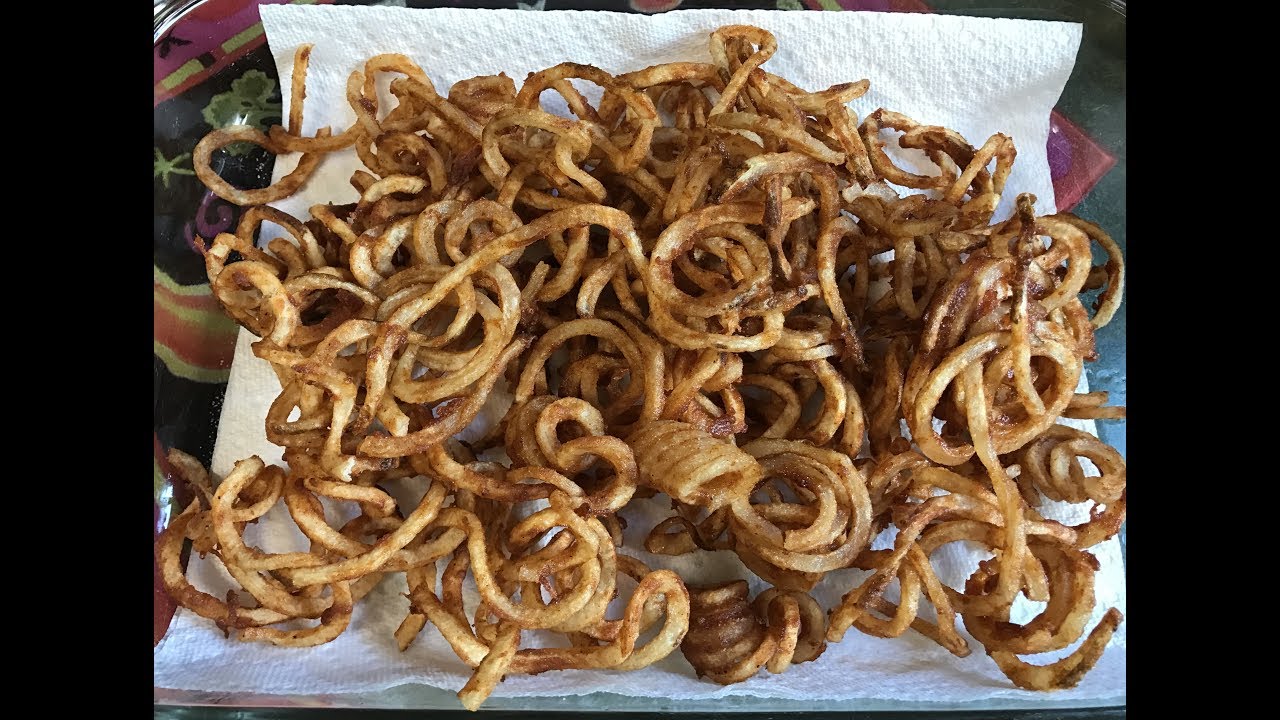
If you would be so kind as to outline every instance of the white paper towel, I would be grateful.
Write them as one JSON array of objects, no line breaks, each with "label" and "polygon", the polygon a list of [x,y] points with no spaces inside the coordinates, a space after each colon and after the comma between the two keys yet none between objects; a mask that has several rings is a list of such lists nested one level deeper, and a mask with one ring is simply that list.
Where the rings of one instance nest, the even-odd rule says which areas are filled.
[{"label": "white paper towel", "polygon": [[[759,25],[777,34],[780,49],[765,68],[811,90],[866,77],[871,91],[852,105],[861,117],[881,106],[958,130],[976,145],[996,131],[1012,135],[1019,149],[1004,208],[1016,191],[1035,192],[1041,212],[1052,212],[1054,199],[1045,149],[1049,116],[1074,63],[1081,27],[1073,24],[923,15],[699,10],[648,16],[593,12],[541,12],[457,10],[405,10],[400,8],[263,6],[262,18],[281,78],[290,77],[293,51],[299,43],[314,42],[307,91],[305,133],[326,125],[341,130],[353,121],[343,95],[347,74],[371,54],[402,51],[420,64],[443,93],[456,80],[504,71],[514,79],[565,60],[590,63],[616,74],[671,60],[707,60],[706,35],[719,25],[739,23]],[[572,671],[509,677],[496,690],[498,696],[560,696],[602,691],[643,697],[706,698],[740,695],[811,700],[865,698],[961,702],[1001,696],[1031,705],[1044,699],[1113,700],[1126,694],[1126,625],[1122,624],[1101,661],[1077,688],[1046,696],[1015,689],[974,641],[971,656],[960,660],[915,633],[887,641],[851,631],[815,662],[796,665],[780,676],[765,673],[728,688],[697,679],[679,652],[650,668],[630,673]],[[458,690],[470,672],[430,626],[404,654],[397,650],[391,634],[407,610],[403,577],[387,580],[358,606],[349,629],[333,643],[303,651],[227,640],[208,622],[181,609],[153,655],[156,687],[222,692],[295,694],[373,691],[411,682]],[[265,412],[280,388],[269,366],[250,353],[251,334],[240,332],[212,464],[215,475],[227,474],[235,461],[253,454],[279,464],[282,451],[265,440]],[[678,559],[649,555],[640,550],[643,534],[670,511],[658,501],[635,501],[627,548],[653,567],[669,567],[704,584],[746,575],[731,553],[698,553]],[[353,150],[327,157],[309,183],[297,194],[274,205],[300,218],[315,203],[355,201],[348,178],[359,166]],[[1114,539],[1093,549],[1100,563],[1095,621],[1108,606],[1126,610],[1124,572],[1118,542]],[[271,552],[306,548],[284,510],[279,507],[247,532],[247,539]],[[956,544],[936,555],[944,581],[958,587],[978,558]],[[232,584],[215,563],[192,559],[192,581],[219,596]],[[843,570],[832,574],[813,594],[828,608],[864,573]],[[1084,519],[1084,510],[1061,504],[1046,515],[1074,523]],[[292,168],[297,159],[284,157],[275,167],[276,179]],[[421,481],[405,481],[402,494],[421,493]],[[1027,602],[1014,619],[1034,611]],[[875,545],[885,547],[892,541],[884,534]]]}]

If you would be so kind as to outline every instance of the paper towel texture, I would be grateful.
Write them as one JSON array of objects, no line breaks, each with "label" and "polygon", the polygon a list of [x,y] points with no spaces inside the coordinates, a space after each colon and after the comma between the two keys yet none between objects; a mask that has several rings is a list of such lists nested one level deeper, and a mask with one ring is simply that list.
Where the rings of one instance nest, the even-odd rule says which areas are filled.
[{"label": "paper towel texture", "polygon": [[[394,8],[265,6],[260,10],[277,67],[287,84],[297,44],[314,43],[307,89],[305,134],[327,125],[341,131],[354,120],[342,94],[348,74],[372,54],[402,51],[420,64],[443,93],[457,79],[503,71],[515,79],[565,60],[589,63],[616,74],[671,60],[707,60],[706,35],[719,25],[741,23],[759,25],[777,34],[780,50],[764,67],[810,90],[868,77],[872,90],[852,105],[861,117],[882,105],[924,122],[954,127],[976,145],[996,131],[1012,135],[1020,150],[1000,217],[1017,191],[1034,192],[1041,212],[1053,212],[1054,197],[1045,150],[1049,114],[1072,68],[1081,30],[1074,24],[899,14],[697,10],[648,16],[593,12],[423,11]],[[357,607],[350,628],[331,644],[302,650],[226,640],[209,622],[181,609],[153,655],[156,687],[222,692],[296,694],[371,691],[411,682],[457,690],[470,673],[435,629],[428,627],[405,653],[398,652],[391,634],[407,611],[403,576],[388,579]],[[679,652],[645,670],[626,673],[575,671],[509,677],[496,689],[497,696],[559,696],[602,691],[644,697],[709,698],[738,695],[811,700],[868,698],[959,702],[998,697],[1035,704],[1047,696],[1015,689],[974,641],[969,658],[956,658],[931,641],[912,633],[888,641],[851,631],[817,661],[727,687],[699,680]],[[251,355],[252,334],[240,331],[211,468],[220,477],[238,460],[255,454],[279,464],[282,450],[266,441],[263,424],[267,408],[280,389],[270,366]],[[731,552],[697,553],[676,559],[644,553],[642,536],[670,511],[655,500],[632,502],[626,550],[654,567],[668,567],[705,584],[746,576]],[[301,218],[314,203],[355,201],[348,178],[359,165],[353,150],[327,157],[309,183],[297,194],[274,205]],[[1125,696],[1126,626],[1122,624],[1102,660],[1077,688],[1052,694],[1053,700],[1113,700]],[[1094,622],[1108,606],[1126,611],[1124,573],[1118,542],[1114,539],[1093,549],[1101,564]],[[247,541],[276,552],[307,547],[282,506],[245,532]],[[958,587],[980,556],[954,544],[936,555],[943,581]],[[217,564],[193,558],[189,575],[196,584],[218,596],[232,584]],[[830,575],[812,594],[827,609],[865,573],[844,570]],[[1046,516],[1072,523],[1086,518],[1081,508],[1058,504]],[[424,481],[404,481],[395,493],[406,503],[421,495]],[[291,169],[297,158],[282,158],[275,167],[276,179]],[[1014,619],[1029,617],[1036,606],[1026,602]],[[890,546],[886,533],[874,545]],[[624,599],[633,584],[622,580]],[[1073,424],[1094,431],[1091,422]]]}]

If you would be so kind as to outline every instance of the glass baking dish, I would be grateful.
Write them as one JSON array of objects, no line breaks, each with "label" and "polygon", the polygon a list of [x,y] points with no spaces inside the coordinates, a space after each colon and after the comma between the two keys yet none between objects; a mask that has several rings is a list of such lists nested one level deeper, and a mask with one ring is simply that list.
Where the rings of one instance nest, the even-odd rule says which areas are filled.
[{"label": "glass baking dish", "polygon": [[[190,501],[168,478],[164,455],[170,446],[185,449],[207,464],[210,459],[237,330],[209,294],[203,263],[194,246],[194,236],[209,237],[234,224],[239,210],[212,195],[192,176],[190,152],[210,127],[239,122],[266,126],[280,121],[280,87],[258,15],[259,4],[284,4],[287,0],[179,0],[156,3],[154,59],[154,331],[153,534],[164,528],[172,509]],[[750,0],[745,2],[651,1],[428,2],[420,0],[336,3],[427,7],[455,6],[494,8],[660,11],[701,7],[833,11],[927,12],[1081,22],[1086,26],[1076,64],[1052,118],[1048,153],[1058,205],[1108,229],[1123,251],[1126,245],[1126,3],[1097,0]],[[1052,708],[1058,717],[1102,718],[1125,717],[1125,706],[1098,708],[1045,696],[1031,709],[1023,699],[942,705],[921,701],[802,702],[739,697],[702,701],[674,701],[599,693],[561,698],[489,698],[482,711],[501,716],[520,711],[555,713],[625,712],[663,715],[690,712],[770,713],[855,712],[868,717],[914,715],[953,718],[1027,718]],[[154,688],[156,717],[294,717],[310,709],[430,709],[444,717],[463,716],[454,691],[411,685],[370,693],[296,696],[216,694]],[[1126,307],[1123,303],[1112,322],[1097,333],[1101,359],[1085,367],[1091,389],[1109,391],[1114,405],[1126,404]],[[272,166],[265,152],[234,157],[223,175],[240,186],[262,186],[268,183]],[[153,642],[162,639],[174,609],[155,574]],[[1098,421],[1100,438],[1126,454],[1124,421]]]}]

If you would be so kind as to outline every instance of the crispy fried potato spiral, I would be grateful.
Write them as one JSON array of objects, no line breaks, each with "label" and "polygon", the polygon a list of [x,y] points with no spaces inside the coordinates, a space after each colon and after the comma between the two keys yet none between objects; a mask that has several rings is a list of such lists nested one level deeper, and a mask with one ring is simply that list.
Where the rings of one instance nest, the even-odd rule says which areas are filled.
[{"label": "crispy fried potato spiral", "polygon": [[692,590],[690,594],[690,629],[681,645],[681,650],[699,676],[725,685],[743,681],[765,668],[775,674],[783,672],[793,663],[802,663],[817,659],[827,649],[824,637],[825,618],[821,608],[809,595],[799,592],[770,589],[759,595],[753,603],[749,603],[747,582],[739,580],[719,586]]},{"label": "crispy fried potato spiral", "polygon": [[678,421],[660,420],[645,424],[626,440],[636,454],[640,483],[667,494],[679,501],[713,510],[746,496],[761,478],[762,471],[759,463],[747,453],[692,426]]}]

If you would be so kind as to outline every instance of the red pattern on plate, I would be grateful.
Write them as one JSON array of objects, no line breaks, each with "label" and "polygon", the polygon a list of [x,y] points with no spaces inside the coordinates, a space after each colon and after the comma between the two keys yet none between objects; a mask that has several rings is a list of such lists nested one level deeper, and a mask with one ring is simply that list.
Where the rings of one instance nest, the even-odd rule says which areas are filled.
[{"label": "red pattern on plate", "polygon": [[1052,182],[1054,186],[1056,202],[1059,211],[1068,211],[1075,207],[1116,163],[1116,158],[1110,154],[1080,128],[1059,112],[1053,111],[1050,117],[1050,132],[1047,143]]},{"label": "red pattern on plate", "polygon": [[[153,107],[194,87],[229,64],[262,45],[267,39],[259,26],[256,36],[229,49],[222,47],[230,40],[260,22],[259,6],[271,4],[291,4],[292,0],[208,0],[181,18],[153,48]],[[200,69],[186,77],[177,85],[166,87],[161,82],[190,61],[200,65]],[[334,0],[313,0],[312,4],[329,4]]]}]

